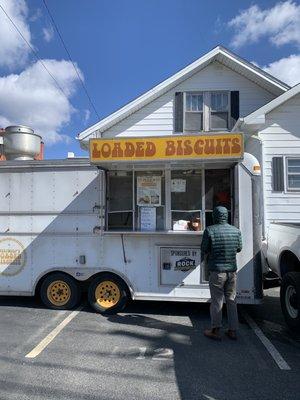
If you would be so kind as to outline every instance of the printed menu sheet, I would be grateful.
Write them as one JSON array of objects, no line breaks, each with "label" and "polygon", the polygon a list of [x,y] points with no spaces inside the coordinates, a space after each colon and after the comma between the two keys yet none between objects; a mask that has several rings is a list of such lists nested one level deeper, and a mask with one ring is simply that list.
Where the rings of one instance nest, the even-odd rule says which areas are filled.
[{"label": "printed menu sheet", "polygon": [[137,206],[161,206],[161,176],[149,176],[137,176]]}]

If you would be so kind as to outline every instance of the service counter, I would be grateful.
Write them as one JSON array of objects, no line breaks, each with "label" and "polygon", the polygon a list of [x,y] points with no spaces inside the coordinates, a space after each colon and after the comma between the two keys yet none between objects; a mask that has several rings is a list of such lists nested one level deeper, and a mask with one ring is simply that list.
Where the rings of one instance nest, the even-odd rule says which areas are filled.
[{"label": "service counter", "polygon": [[136,235],[151,235],[160,236],[164,235],[181,236],[201,236],[203,235],[203,231],[185,231],[185,232],[169,230],[170,231],[121,231],[107,230],[102,233],[106,236],[129,235],[133,236]]}]

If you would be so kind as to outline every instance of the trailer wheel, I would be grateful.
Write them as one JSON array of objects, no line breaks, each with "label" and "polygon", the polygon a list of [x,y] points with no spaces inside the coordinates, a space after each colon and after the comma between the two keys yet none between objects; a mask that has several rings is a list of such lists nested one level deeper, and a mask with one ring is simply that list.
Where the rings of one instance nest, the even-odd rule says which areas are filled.
[{"label": "trailer wheel", "polygon": [[41,286],[40,290],[40,294],[42,302],[49,308],[56,309],[71,309],[77,305],[80,299],[80,290],[75,280],[71,277],[65,274],[61,273],[53,273],[45,278]]},{"label": "trailer wheel", "polygon": [[289,272],[284,275],[282,281],[280,293],[281,306],[287,325],[293,330],[299,332],[300,330],[300,272]]},{"label": "trailer wheel", "polygon": [[88,299],[91,306],[94,310],[102,314],[111,314],[116,313],[122,310],[126,305],[128,301],[128,291],[126,286],[124,282],[119,278],[110,274],[104,274],[95,278],[91,283],[88,292]]}]

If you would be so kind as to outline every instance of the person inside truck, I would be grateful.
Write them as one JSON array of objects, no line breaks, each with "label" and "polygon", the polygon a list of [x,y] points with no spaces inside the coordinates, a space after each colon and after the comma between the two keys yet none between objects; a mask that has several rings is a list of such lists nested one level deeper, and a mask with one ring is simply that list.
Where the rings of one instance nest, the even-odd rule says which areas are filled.
[{"label": "person inside truck", "polygon": [[204,331],[204,335],[209,338],[216,340],[221,340],[220,330],[222,323],[222,315],[223,301],[225,296],[228,316],[228,329],[226,333],[229,338],[233,340],[237,340],[238,318],[236,300],[236,288],[237,272],[236,254],[242,250],[242,239],[240,230],[232,225],[228,224],[228,211],[226,207],[218,206],[213,209],[213,225],[207,227],[204,232],[201,247],[201,261],[206,261],[209,274],[209,283],[211,298],[210,312],[211,320],[211,328]]}]

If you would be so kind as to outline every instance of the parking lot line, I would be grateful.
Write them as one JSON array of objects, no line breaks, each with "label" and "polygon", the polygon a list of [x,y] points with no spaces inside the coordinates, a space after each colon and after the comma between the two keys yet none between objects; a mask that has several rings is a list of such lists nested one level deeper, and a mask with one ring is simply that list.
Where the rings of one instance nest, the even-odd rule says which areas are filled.
[{"label": "parking lot line", "polygon": [[291,370],[290,366],[288,364],[284,359],[279,352],[271,342],[264,334],[253,319],[251,318],[247,312],[243,310],[242,315],[248,324],[263,344],[280,369],[283,370]]},{"label": "parking lot line", "polygon": [[60,324],[49,333],[36,347],[25,356],[27,358],[34,358],[40,354],[54,339],[77,315],[83,308],[83,306],[80,306],[63,320]]}]

